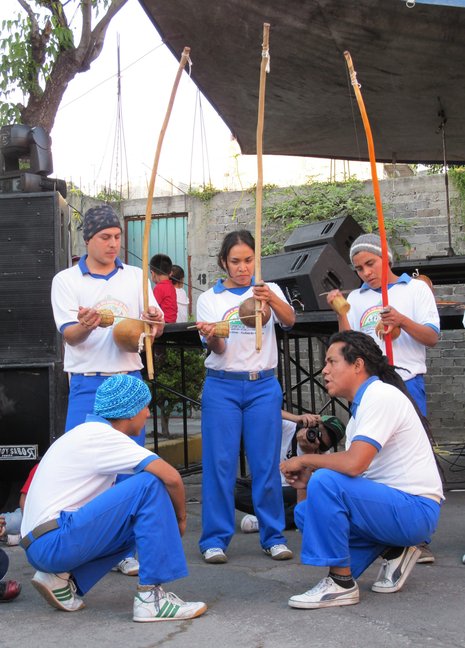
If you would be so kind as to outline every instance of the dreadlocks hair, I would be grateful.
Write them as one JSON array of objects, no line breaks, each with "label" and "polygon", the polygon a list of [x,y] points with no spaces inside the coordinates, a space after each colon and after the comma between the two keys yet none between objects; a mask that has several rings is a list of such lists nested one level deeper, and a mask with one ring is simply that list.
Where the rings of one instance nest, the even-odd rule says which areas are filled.
[{"label": "dreadlocks hair", "polygon": [[347,363],[354,364],[358,357],[364,361],[365,369],[370,376],[378,376],[380,380],[397,388],[408,398],[413,405],[420,419],[427,434],[431,438],[430,426],[426,418],[420,411],[416,402],[412,397],[406,387],[404,381],[397,372],[396,369],[401,368],[389,364],[388,359],[382,352],[380,348],[374,340],[369,336],[363,333],[351,330],[339,332],[334,334],[330,337],[328,345],[340,342],[344,344],[341,350],[342,355]]}]

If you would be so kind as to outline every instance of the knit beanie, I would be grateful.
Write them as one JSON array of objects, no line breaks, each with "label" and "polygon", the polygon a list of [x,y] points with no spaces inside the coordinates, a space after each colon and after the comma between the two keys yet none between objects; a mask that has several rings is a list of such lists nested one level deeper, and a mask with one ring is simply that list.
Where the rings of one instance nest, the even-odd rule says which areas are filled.
[{"label": "knit beanie", "polygon": [[339,442],[341,441],[345,434],[345,426],[336,416],[323,415],[321,417],[321,421],[327,431],[330,438],[332,447],[336,450]]},{"label": "knit beanie", "polygon": [[[349,254],[351,263],[353,264],[353,257],[357,254],[364,251],[374,254],[377,256],[382,257],[381,239],[378,234],[369,233],[371,234],[363,234],[358,237],[351,246]],[[388,244],[388,258],[390,264],[393,260],[392,252]]]},{"label": "knit beanie", "polygon": [[90,240],[95,234],[104,229],[118,227],[121,231],[122,229],[120,222],[116,213],[110,205],[101,205],[96,207],[91,208],[85,213],[83,223],[83,237],[86,242]]},{"label": "knit beanie", "polygon": [[106,419],[128,419],[139,413],[142,409],[148,405],[151,399],[151,394],[149,389],[143,381],[135,377],[124,374],[117,374],[109,378],[102,383],[97,390],[95,400],[93,413]]}]

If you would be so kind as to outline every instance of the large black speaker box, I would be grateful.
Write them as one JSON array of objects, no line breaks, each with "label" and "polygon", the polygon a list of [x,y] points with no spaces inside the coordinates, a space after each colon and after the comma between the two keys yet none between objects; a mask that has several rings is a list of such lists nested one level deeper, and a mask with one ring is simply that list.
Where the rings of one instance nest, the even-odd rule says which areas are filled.
[{"label": "large black speaker box", "polygon": [[67,402],[68,378],[61,363],[42,364],[38,363],[33,366],[18,365],[14,366],[1,366],[0,371],[0,418],[2,431],[0,441],[0,466],[1,480],[24,481],[30,469],[45,452],[53,440],[63,433]]},{"label": "large black speaker box", "polygon": [[262,275],[264,280],[277,283],[281,288],[289,301],[297,311],[302,310],[308,311],[329,309],[325,296],[320,294],[334,289],[349,290],[360,287],[360,281],[355,273],[332,245],[328,244],[301,250],[275,255],[262,258]]},{"label": "large black speaker box", "polygon": [[60,361],[62,357],[62,341],[54,323],[50,297],[51,284],[54,274],[66,267],[68,255],[68,205],[57,192],[33,194],[0,194],[0,364],[10,364]]},{"label": "large black speaker box", "polygon": [[327,243],[331,244],[348,263],[350,263],[349,253],[351,245],[358,236],[364,233],[362,227],[350,216],[348,215],[329,220],[316,222],[296,228],[289,237],[284,246],[284,251],[293,251],[322,245]]},{"label": "large black speaker box", "polygon": [[24,479],[39,455],[43,454],[52,441],[64,431],[68,386],[67,374],[63,373],[62,354],[62,340],[54,322],[50,295],[53,276],[67,266],[68,248],[69,207],[58,192],[27,193],[0,194],[0,468],[0,500],[9,480],[15,483]]}]

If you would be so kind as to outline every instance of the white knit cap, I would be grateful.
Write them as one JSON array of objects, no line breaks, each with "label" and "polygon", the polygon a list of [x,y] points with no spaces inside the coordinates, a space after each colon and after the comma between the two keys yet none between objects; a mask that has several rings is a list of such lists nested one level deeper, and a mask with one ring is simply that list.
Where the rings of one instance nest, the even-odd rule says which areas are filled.
[{"label": "white knit cap", "polygon": [[[364,251],[374,254],[377,256],[382,257],[382,249],[380,236],[376,234],[371,233],[369,234],[362,234],[355,240],[350,249],[350,260],[353,264],[353,257],[357,254]],[[390,264],[393,260],[393,254],[388,244],[388,258]]]}]

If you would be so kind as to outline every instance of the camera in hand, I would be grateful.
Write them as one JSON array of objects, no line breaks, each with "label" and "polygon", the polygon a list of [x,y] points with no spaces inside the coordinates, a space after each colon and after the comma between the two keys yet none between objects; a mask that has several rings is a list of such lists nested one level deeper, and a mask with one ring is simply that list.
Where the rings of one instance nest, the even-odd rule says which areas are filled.
[{"label": "camera in hand", "polygon": [[[318,425],[311,427],[307,428],[306,434],[306,438],[309,443],[315,443],[316,440],[321,441],[322,434],[320,430]],[[296,433],[301,429],[306,428],[305,424],[299,422],[296,426]]]},{"label": "camera in hand", "polygon": [[315,443],[316,440],[321,441],[321,438],[322,434],[320,430],[318,425],[317,425],[307,429],[306,436],[308,442],[311,443]]}]

